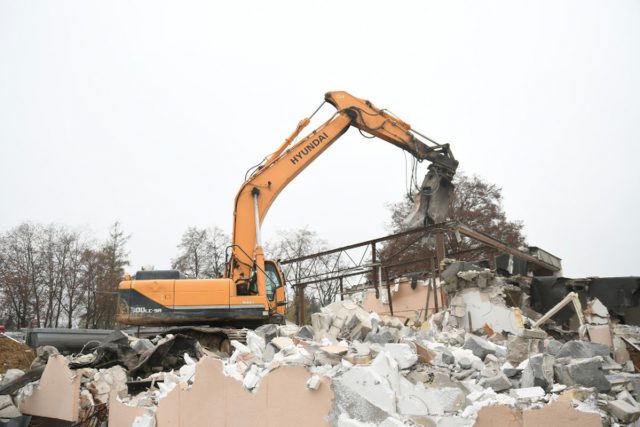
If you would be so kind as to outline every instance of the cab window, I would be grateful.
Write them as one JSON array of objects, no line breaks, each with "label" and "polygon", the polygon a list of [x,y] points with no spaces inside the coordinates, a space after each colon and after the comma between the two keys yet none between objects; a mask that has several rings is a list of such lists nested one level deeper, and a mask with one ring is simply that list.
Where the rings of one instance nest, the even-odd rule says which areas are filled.
[{"label": "cab window", "polygon": [[280,282],[280,277],[277,268],[273,263],[269,262],[265,264],[266,286],[267,296],[269,300],[273,301],[276,289],[278,287],[283,286]]}]

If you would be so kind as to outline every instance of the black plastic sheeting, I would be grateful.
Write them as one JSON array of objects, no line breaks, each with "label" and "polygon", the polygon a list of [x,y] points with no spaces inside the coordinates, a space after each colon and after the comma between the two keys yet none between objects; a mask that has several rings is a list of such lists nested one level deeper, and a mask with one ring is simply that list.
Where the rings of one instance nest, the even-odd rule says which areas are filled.
[{"label": "black plastic sheeting", "polygon": [[[559,277],[534,277],[531,286],[531,305],[534,310],[542,314],[547,312],[564,298],[569,292],[574,291],[580,295],[583,302],[597,297],[608,309],[612,317],[616,317],[625,323],[639,325],[637,313],[631,313],[631,309],[637,309],[640,304],[640,277],[618,277],[574,279]],[[551,318],[560,324],[566,324],[574,314],[573,305],[568,305]]]}]

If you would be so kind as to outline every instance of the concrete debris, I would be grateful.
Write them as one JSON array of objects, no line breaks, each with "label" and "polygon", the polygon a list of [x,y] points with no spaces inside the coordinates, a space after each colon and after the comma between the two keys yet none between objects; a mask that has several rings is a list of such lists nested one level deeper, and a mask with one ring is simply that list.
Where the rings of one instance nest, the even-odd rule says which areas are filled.
[{"label": "concrete debris", "polygon": [[559,359],[558,363],[554,364],[554,368],[555,376],[559,382],[569,386],[573,386],[578,385],[586,387],[595,387],[601,392],[608,392],[611,388],[611,384],[605,376],[602,370],[602,357],[592,357],[594,358],[569,359]]},{"label": "concrete debris", "polygon": [[524,368],[522,372],[521,386],[526,388],[531,387],[540,387],[547,391],[552,387],[554,379],[554,365],[555,359],[553,356],[542,354],[537,354],[530,357],[524,362]]},{"label": "concrete debris", "polygon": [[[574,425],[582,427],[636,423],[640,418],[640,374],[636,373],[631,354],[640,342],[640,328],[616,324],[599,299],[588,301],[584,313],[586,335],[559,329],[550,319],[538,329],[529,328],[541,315],[515,301],[526,301],[520,288],[490,271],[468,263],[451,263],[441,277],[451,305],[424,321],[371,313],[349,300],[335,302],[312,314],[312,325],[266,325],[247,331],[243,341],[230,340],[230,355],[212,353],[189,336],[177,333],[155,338],[133,338],[120,333],[89,352],[62,356],[52,347],[38,348],[34,364],[43,374],[10,369],[0,380],[0,418],[15,418],[24,414],[80,422],[99,405],[107,405],[109,425],[163,426],[180,425],[288,425],[389,426],[414,425],[443,426],[495,426]],[[303,416],[290,408],[304,408]]]},{"label": "concrete debris", "polygon": [[0,419],[7,419],[19,417],[22,415],[18,409],[14,404],[11,396],[7,395],[0,395]]},{"label": "concrete debris", "polygon": [[538,386],[533,386],[535,387],[531,387],[515,389],[510,390],[510,395],[517,399],[536,399],[544,397],[546,393],[544,389]]},{"label": "concrete debris", "polygon": [[613,401],[608,401],[607,406],[612,415],[616,417],[619,422],[627,424],[635,422],[640,416],[640,408],[636,403],[635,405],[624,400],[617,399]]}]

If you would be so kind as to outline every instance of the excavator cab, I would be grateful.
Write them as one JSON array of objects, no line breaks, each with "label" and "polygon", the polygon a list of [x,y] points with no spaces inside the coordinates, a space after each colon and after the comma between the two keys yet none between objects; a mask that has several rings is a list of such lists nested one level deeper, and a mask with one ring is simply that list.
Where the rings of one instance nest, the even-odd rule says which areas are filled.
[{"label": "excavator cab", "polygon": [[279,315],[284,316],[286,304],[285,279],[279,266],[275,261],[269,260],[265,260],[265,268],[266,290],[268,302],[272,312],[275,312]]}]

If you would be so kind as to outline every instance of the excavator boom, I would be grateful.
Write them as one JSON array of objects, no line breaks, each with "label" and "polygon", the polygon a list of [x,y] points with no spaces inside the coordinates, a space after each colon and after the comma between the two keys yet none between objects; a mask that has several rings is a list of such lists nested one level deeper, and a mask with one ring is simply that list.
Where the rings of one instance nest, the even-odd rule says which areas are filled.
[{"label": "excavator boom", "polygon": [[[293,134],[271,155],[265,160],[243,184],[236,198],[234,216],[233,239],[234,246],[230,272],[233,282],[247,288],[255,284],[260,288],[263,274],[255,265],[261,263],[262,249],[260,238],[260,228],[267,211],[279,193],[301,172],[352,126],[392,144],[410,153],[419,161],[427,160],[431,162],[428,173],[423,182],[417,203],[410,219],[412,226],[444,221],[453,189],[452,178],[458,165],[447,144],[430,146],[406,123],[385,110],[377,109],[371,102],[357,98],[345,92],[328,92],[324,99],[338,110],[331,118],[298,142],[294,143],[295,138],[310,121],[304,118]],[[253,288],[253,292],[261,294],[264,290]]]}]

